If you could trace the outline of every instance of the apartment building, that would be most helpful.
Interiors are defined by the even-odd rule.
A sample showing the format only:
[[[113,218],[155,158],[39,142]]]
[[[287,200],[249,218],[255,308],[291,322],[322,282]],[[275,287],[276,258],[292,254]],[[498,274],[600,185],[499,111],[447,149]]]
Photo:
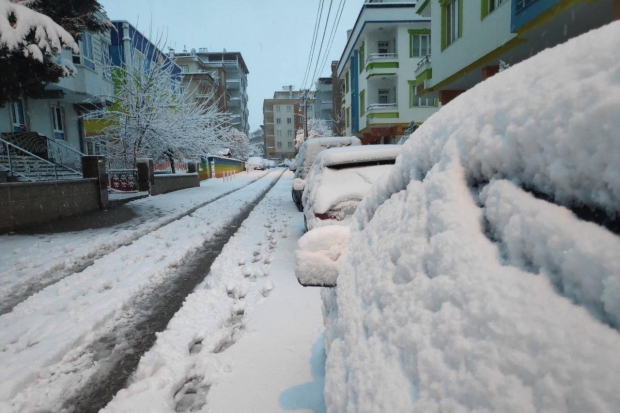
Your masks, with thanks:
[[[264,119],[263,124],[265,136],[265,156],[269,159],[291,159],[296,155],[295,150],[295,141],[296,131],[304,128],[305,115],[304,114],[304,97],[307,93],[309,98],[305,100],[307,107],[307,118],[316,118],[315,99],[313,92],[303,91],[293,91],[291,86],[282,91],[276,91],[272,99],[264,99],[263,110]]]
[[[114,88],[110,71],[110,57],[111,31],[103,33],[94,33],[82,32],[79,44],[80,49],[77,55],[68,50],[62,50],[60,57],[67,61],[72,62],[76,70],[75,76],[63,78],[57,83],[48,85],[41,96],[20,98],[0,109],[0,131],[2,138],[46,159],[57,160],[59,155],[56,151],[72,150],[84,153],[88,150],[83,117],[90,112],[112,104],[114,97]],[[101,14],[100,18],[108,20],[106,14]],[[79,168],[79,164],[72,167]],[[46,143],[41,144],[45,139]]]
[[[418,64],[431,54],[431,18],[416,14],[418,1],[396,1],[384,2],[368,0],[363,4],[354,26],[348,33],[348,39],[337,69],[338,79],[344,83],[343,116],[345,120],[345,134],[359,136],[364,144],[393,143],[403,136],[404,131],[411,122],[421,123],[438,110],[438,100],[436,96],[430,95],[423,98],[415,96],[415,70]]]
[[[226,67],[211,68],[199,58],[195,49],[193,49],[189,52],[185,51],[178,53],[170,51],[169,56],[181,69],[183,76],[182,84],[185,89],[190,91],[192,100],[200,103],[205,102],[210,105],[217,105],[219,111],[223,113],[227,111],[230,97],[226,91]]]
[[[334,122],[333,113],[333,102],[332,77],[322,77],[317,80],[315,86],[316,114],[315,112],[316,118],[325,120],[329,128],[333,131]]]
[[[604,25],[620,17],[620,0],[470,0],[448,0],[444,1],[424,0],[417,10],[419,16],[431,19],[431,32],[439,34],[431,38],[433,54],[416,68],[415,94],[421,98],[438,95],[441,104],[446,104],[463,92],[498,72],[501,62],[512,65],[524,60],[547,48],[555,46],[590,30]]]
[[[227,105],[227,109],[233,115],[233,127],[249,136],[249,117],[247,88],[248,82],[247,77],[249,72],[241,52],[210,52],[205,48],[199,48],[197,54],[205,66],[211,70],[217,70],[221,73],[221,69],[225,69],[225,76],[226,92],[229,98]]]

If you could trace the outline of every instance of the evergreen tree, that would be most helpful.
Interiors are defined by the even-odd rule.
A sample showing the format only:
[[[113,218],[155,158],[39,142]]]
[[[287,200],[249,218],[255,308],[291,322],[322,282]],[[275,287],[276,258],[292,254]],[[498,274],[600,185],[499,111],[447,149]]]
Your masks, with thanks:
[[[54,62],[54,56],[48,53],[43,54],[42,60],[25,55],[22,51],[3,46],[0,50],[0,107],[4,106],[10,101],[22,96],[29,97],[41,96],[48,84],[58,82],[61,77],[70,73]],[[107,29],[107,22],[97,18],[97,13],[103,9],[97,0],[10,0],[10,2],[24,6],[49,17],[77,40],[81,38],[81,31],[101,32]],[[35,28],[34,25],[25,43],[36,44]],[[8,16],[9,21],[15,16]],[[55,50],[57,54],[61,50]]]

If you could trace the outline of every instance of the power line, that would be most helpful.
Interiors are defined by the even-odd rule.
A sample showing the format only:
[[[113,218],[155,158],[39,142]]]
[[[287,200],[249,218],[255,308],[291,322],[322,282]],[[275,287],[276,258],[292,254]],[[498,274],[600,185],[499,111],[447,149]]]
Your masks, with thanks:
[[[330,3],[326,21],[325,24],[321,42],[319,49],[319,52],[317,56],[317,59],[314,70],[313,75],[310,81],[312,82],[316,78],[316,74],[319,66],[319,63],[322,51],[326,33],[327,31],[327,26],[328,26],[332,8],[333,2],[333,0],[330,0]]]
[[[324,4],[324,0],[322,0],[318,5],[317,14],[315,20],[315,25],[313,37],[311,44],[311,49],[308,60],[306,69],[302,83],[301,89],[304,89],[310,70],[312,63],[314,55],[315,45],[316,47],[316,41],[321,19],[322,21],[322,12]]]
[[[337,12],[337,17],[333,26],[328,43],[328,47],[321,65],[321,67],[325,67],[334,42],[336,33],[343,13],[344,8],[346,4],[346,0],[341,0],[340,3],[339,8]]]

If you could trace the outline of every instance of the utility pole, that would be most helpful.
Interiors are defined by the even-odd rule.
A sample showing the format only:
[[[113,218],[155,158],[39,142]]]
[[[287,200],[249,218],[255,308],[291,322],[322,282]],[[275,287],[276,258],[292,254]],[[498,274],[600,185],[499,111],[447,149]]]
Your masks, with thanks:
[[[307,89],[304,93],[304,99],[303,103],[304,111],[304,140],[308,140],[308,115],[307,110],[308,106],[307,102],[308,96],[308,91]]]

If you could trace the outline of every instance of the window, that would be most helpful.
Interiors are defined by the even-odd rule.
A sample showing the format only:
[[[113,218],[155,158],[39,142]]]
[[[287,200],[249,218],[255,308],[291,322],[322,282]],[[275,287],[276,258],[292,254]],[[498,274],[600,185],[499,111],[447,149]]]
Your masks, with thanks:
[[[286,110],[288,112],[292,112],[292,107],[291,105],[287,105]]]
[[[287,118],[287,124],[291,124],[292,122],[292,118]]]
[[[292,148],[293,147],[292,142],[289,141],[288,144],[288,148]]]
[[[275,110],[276,112],[280,112],[281,111],[280,106],[275,106]]]
[[[289,132],[287,134],[288,136],[292,136],[292,132],[294,131],[291,130],[286,131]]]
[[[378,93],[379,104],[385,104],[389,103],[389,89],[380,89],[379,88]]]
[[[451,0],[442,6],[442,16],[443,30],[442,45],[444,48],[449,46],[462,36],[462,0]]]
[[[350,125],[350,109],[348,106],[345,111],[346,113],[346,127],[348,128]]]
[[[102,42],[101,46],[102,48],[101,60],[101,64],[103,69],[103,77],[111,81],[112,77],[111,73],[112,61],[110,55],[110,45]]]
[[[19,98],[11,103],[11,114],[13,126],[13,132],[21,132],[26,131],[25,118],[24,103],[23,99]]]
[[[364,116],[365,114],[365,90],[362,90],[359,95],[360,111],[360,116]]]
[[[381,54],[388,54],[389,52],[389,41],[379,41],[378,44],[378,53]]]
[[[185,65],[181,65],[182,73],[185,74],[189,73],[189,66]]]
[[[60,139],[65,140],[64,118],[63,109],[58,106],[52,106],[52,112],[53,130],[55,139]]]
[[[482,19],[483,19],[489,14],[496,10],[499,6],[508,2],[508,0],[483,0],[481,4],[482,5],[481,18]]]
[[[359,49],[359,71],[361,74],[364,70],[365,58],[365,45],[366,44],[362,43]]]
[[[95,70],[94,58],[93,57],[92,34],[85,32],[81,32],[80,49],[80,55],[73,55],[73,60],[72,58],[74,64],[81,64],[91,69],[91,70]]]
[[[346,93],[349,93],[350,85],[349,73],[348,70],[345,76],[345,89]]]
[[[536,2],[538,0],[516,0],[515,9],[517,13],[521,11],[532,4]],[[501,5],[504,2],[500,2]]]
[[[308,112],[312,112],[313,110],[313,106],[311,105],[309,105],[307,109]]]
[[[424,57],[431,54],[431,36],[424,34],[412,34],[411,41],[411,57]]]
[[[277,147],[280,148],[282,147],[282,142],[277,142]]]
[[[281,124],[281,118],[276,118],[276,122],[277,124]]]
[[[282,135],[281,131],[282,132],[281,130],[277,130],[276,132],[276,136],[280,137]]]

